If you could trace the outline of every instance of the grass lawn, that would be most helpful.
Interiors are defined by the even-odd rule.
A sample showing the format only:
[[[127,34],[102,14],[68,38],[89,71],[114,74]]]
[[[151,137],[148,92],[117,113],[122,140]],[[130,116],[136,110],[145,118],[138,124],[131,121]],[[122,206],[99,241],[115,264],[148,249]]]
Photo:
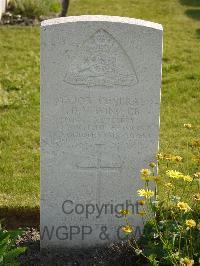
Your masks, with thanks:
[[[40,61],[39,54],[40,32],[39,27],[0,27],[0,147],[0,210],[14,210],[25,207],[29,210],[39,207],[39,192],[40,188],[39,179],[39,101],[40,93],[39,70]],[[163,67],[162,97],[161,114],[160,148],[164,152],[181,155],[185,158],[187,153],[186,141],[198,136],[200,127],[200,48],[200,4],[198,0],[94,0],[72,0],[68,15],[95,14],[101,14],[134,17],[161,23],[164,27],[164,44]],[[190,132],[183,127],[183,123],[193,123],[193,128]],[[197,165],[189,163],[191,173],[198,170]],[[186,172],[187,164],[186,160],[181,165],[182,170]],[[191,192],[197,190],[195,186],[188,186]]]

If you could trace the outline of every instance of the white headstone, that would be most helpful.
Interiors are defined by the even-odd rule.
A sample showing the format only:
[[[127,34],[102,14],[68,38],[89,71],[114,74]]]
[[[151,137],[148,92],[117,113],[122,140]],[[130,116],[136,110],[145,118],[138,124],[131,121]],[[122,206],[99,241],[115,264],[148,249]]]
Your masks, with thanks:
[[[0,20],[2,16],[2,15],[6,10],[6,0],[1,0],[0,3]]]
[[[42,248],[51,247],[92,247],[125,238],[119,229],[125,220],[117,213],[122,209],[128,207],[134,214],[130,216],[130,221],[135,227],[135,234],[139,236],[142,225],[141,217],[137,216],[137,190],[141,187],[140,170],[149,164],[154,158],[158,148],[162,45],[162,26],[156,23],[128,18],[104,16],[82,16],[55,19],[44,21],[41,28],[41,244]]]

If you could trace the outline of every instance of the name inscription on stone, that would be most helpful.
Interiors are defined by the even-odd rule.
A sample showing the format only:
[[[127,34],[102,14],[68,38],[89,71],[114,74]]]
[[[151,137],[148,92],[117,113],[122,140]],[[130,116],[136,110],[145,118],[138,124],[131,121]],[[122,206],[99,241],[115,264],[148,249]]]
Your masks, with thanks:
[[[64,145],[71,145],[75,142],[77,146],[79,141],[88,142],[94,141],[94,143],[99,142],[100,139],[104,139],[104,141],[119,144],[122,139],[134,143],[135,137],[142,138],[145,136],[143,133],[136,136],[136,129],[134,125],[138,123],[139,115],[138,101],[136,98],[124,97],[107,97],[103,96],[97,97],[73,97],[65,96],[63,97],[57,97],[55,101],[55,110],[59,110],[60,115],[58,118],[55,111],[54,118],[57,130],[47,139],[43,139],[47,143],[55,147],[59,150]]]

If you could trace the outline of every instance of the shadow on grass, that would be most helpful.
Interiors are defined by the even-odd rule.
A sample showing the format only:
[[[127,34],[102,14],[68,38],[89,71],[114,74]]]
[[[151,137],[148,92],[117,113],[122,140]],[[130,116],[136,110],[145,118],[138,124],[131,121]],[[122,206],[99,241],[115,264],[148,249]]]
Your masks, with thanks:
[[[189,9],[187,10],[186,10],[185,14],[191,18],[195,20],[200,20],[200,9]]]
[[[196,33],[199,38],[200,38],[200,28],[196,30]]]
[[[21,208],[23,207],[16,208],[0,207],[0,219],[2,222],[2,223],[6,228],[7,229],[15,229],[21,227],[21,228],[30,227],[39,228],[39,224],[40,218],[39,208]]]
[[[200,0],[180,0],[180,2],[182,5],[193,6],[200,6]]]

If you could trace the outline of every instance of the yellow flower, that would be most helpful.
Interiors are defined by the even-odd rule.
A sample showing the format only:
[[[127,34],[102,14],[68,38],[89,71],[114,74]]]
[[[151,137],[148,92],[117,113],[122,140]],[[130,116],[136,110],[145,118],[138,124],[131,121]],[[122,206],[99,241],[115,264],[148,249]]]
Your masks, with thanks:
[[[137,191],[139,196],[147,198],[149,198],[153,196],[154,196],[154,192],[152,190],[146,189],[147,190],[143,189],[141,189]]]
[[[125,215],[125,216],[129,214],[129,211],[125,209],[121,210],[120,209],[120,214]]]
[[[168,161],[172,161],[173,159],[173,155],[169,154],[165,154],[164,156],[164,160]]]
[[[186,266],[190,266],[194,265],[194,260],[190,260],[189,258],[185,257],[186,258],[181,258],[180,263],[181,265]]]
[[[148,169],[142,169],[140,172],[142,176],[149,176],[151,173],[152,172]]]
[[[192,128],[192,124],[188,123],[186,123],[185,125],[184,123],[184,127],[188,129]]]
[[[130,225],[126,225],[121,228],[124,233],[128,233],[128,234],[133,232],[133,227]]]
[[[193,181],[193,178],[191,176],[187,175],[182,177],[184,181],[191,182]]]
[[[144,216],[146,215],[146,212],[144,211],[139,211],[138,214],[143,217]]]
[[[149,166],[153,168],[157,167],[156,166],[156,163],[152,162],[148,164],[150,165]]]
[[[183,158],[182,157],[177,155],[165,154],[164,156],[164,160],[169,161],[182,162]]]
[[[158,153],[156,157],[158,161],[159,160],[163,160],[164,158],[163,154],[162,153]]]
[[[196,172],[194,175],[195,178],[200,178],[200,172]]]
[[[197,224],[197,229],[200,230],[200,224]]]
[[[187,203],[182,202],[178,202],[177,206],[181,211],[188,212],[190,209],[191,211],[191,209]]]
[[[173,158],[173,161],[179,162],[182,162],[183,158],[181,156],[175,155],[177,156],[173,156],[172,160]]]
[[[174,187],[174,185],[173,184],[169,182],[170,183],[166,183],[165,186],[167,189],[173,189]]]
[[[191,228],[196,227],[196,222],[192,219],[188,219],[190,220],[186,220],[186,225],[190,227]]]
[[[191,144],[192,146],[196,147],[200,147],[200,139],[196,139],[198,140],[193,140]]]
[[[193,194],[193,199],[199,201],[200,199],[200,194],[199,193],[194,195]]]
[[[167,176],[171,177],[172,178],[179,179],[183,177],[183,174],[182,173],[175,170],[167,170],[166,172]]]
[[[141,175],[141,179],[148,182],[149,181],[151,180],[150,173],[151,175],[151,170],[149,169],[143,169],[140,171]]]
[[[138,205],[142,205],[141,206],[145,205],[145,201],[143,200],[138,200]]]

